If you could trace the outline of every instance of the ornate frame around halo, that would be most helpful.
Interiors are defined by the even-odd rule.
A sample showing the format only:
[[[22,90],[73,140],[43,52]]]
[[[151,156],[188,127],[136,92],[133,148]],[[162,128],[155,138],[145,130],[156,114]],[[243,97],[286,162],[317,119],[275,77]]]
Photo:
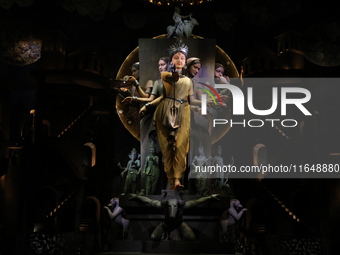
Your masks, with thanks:
[[[125,104],[121,102],[123,98],[117,94],[116,99],[116,109],[119,117],[122,123],[127,130],[138,140],[140,140],[140,119],[135,119],[132,124],[130,119],[129,120],[123,109],[125,108]],[[230,58],[220,47],[216,45],[216,57],[215,61],[229,67],[228,72],[226,73],[229,77],[233,78],[240,77],[237,69],[233,62]],[[133,64],[139,60],[139,47],[136,47],[126,58],[120,67],[116,76],[116,80],[121,80],[126,74],[130,73],[130,68]],[[212,144],[216,143],[219,140],[230,130],[230,120],[227,125],[219,125],[214,129],[218,131],[212,134]],[[153,39],[166,39],[168,34],[163,34],[152,38]],[[202,37],[192,35],[191,39],[205,39]],[[231,114],[229,110],[228,120],[230,118]],[[138,111],[133,116],[139,116]]]

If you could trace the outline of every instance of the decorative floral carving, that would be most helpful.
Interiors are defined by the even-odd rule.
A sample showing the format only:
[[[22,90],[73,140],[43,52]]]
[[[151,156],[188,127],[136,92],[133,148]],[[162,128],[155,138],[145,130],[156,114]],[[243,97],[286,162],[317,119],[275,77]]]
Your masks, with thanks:
[[[135,13],[124,13],[124,21],[128,28],[132,29],[133,30],[144,27],[147,22],[147,15],[143,13],[133,12]]]

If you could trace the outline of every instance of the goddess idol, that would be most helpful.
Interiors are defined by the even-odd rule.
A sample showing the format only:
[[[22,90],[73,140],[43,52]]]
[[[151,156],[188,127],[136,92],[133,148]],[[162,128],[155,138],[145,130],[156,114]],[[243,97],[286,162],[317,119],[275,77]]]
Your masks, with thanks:
[[[177,190],[185,187],[181,184],[181,180],[186,169],[186,160],[189,149],[190,131],[190,104],[199,106],[202,102],[194,98],[193,85],[192,80],[185,75],[185,71],[186,59],[189,51],[187,46],[179,40],[168,49],[170,58],[169,70],[162,73],[161,76],[164,86],[164,94],[152,101],[144,105],[140,110],[141,113],[145,111],[151,106],[158,105],[154,115],[154,120],[156,132],[159,144],[163,157],[164,168],[170,185],[170,189]]]

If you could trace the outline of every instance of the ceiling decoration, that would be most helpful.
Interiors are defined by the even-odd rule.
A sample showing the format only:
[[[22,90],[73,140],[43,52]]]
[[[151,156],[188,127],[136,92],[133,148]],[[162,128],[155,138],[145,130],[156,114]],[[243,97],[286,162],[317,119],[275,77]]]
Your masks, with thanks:
[[[14,4],[16,4],[21,7],[26,7],[31,5],[36,1],[34,0],[0,0],[0,7],[2,7],[6,9],[10,9]]]
[[[0,27],[3,29],[0,32],[0,58],[3,62],[8,64],[22,66],[34,63],[41,57],[41,51],[42,41],[38,35],[32,31],[35,31],[28,23],[24,23],[18,21],[14,22],[4,22],[0,23]]]
[[[108,12],[112,13],[116,11],[122,4],[122,0],[104,0],[106,1],[100,0],[69,0],[67,1],[62,1],[60,2],[63,8],[71,12],[76,11],[79,15],[84,16],[88,16],[92,19],[96,21],[99,21],[105,18]]]
[[[340,44],[340,23],[336,22],[320,22],[312,25],[304,31],[303,44],[304,55],[306,59],[313,63],[317,65],[330,67],[335,66],[340,66],[340,50],[339,52]]]
[[[161,6],[164,5],[162,6],[166,5],[171,6],[175,5],[180,6],[191,6],[201,4],[208,2],[210,2],[213,0],[143,0],[152,4],[153,4]]]

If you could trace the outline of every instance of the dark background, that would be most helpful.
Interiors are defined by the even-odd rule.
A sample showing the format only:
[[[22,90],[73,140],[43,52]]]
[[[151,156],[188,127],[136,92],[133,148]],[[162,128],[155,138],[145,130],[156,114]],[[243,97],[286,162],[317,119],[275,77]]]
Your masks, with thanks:
[[[50,63],[57,59],[45,52],[39,62],[24,66],[16,66],[0,62],[0,132],[1,151],[0,220],[0,248],[6,247],[6,254],[15,254],[15,248],[22,251],[32,244],[30,235],[39,222],[51,233],[64,232],[79,232],[80,220],[91,218],[86,214],[81,215],[89,197],[100,202],[100,206],[91,208],[100,210],[112,197],[121,194],[123,183],[117,163],[121,162],[125,167],[132,147],[139,148],[139,142],[122,125],[115,108],[115,94],[109,88],[118,71],[124,60],[138,45],[138,38],[150,38],[165,34],[167,26],[173,25],[174,6],[156,6],[140,0],[64,1],[28,0],[0,1],[0,55],[4,55],[10,42],[15,42],[26,34],[34,33],[39,36],[47,31],[58,30],[66,35],[66,52],[61,59],[66,62],[73,58],[72,52],[83,47],[90,47],[107,61],[108,78],[87,68],[80,69],[49,69],[40,63]],[[257,51],[259,59],[269,53],[283,63],[294,64],[301,56],[287,46],[288,54],[279,56],[276,37],[290,30],[303,34],[304,69],[284,69],[279,66],[270,70],[254,70],[253,76],[266,77],[268,73],[274,77],[338,77],[340,61],[339,45],[340,41],[339,9],[334,1],[284,0],[280,1],[258,0],[236,1],[214,0],[208,3],[191,7],[181,7],[181,15],[191,14],[199,22],[199,26],[194,27],[193,34],[205,38],[212,38],[230,57],[238,69],[244,59]],[[319,254],[339,254],[338,235],[340,223],[339,179],[306,180],[298,179],[266,180],[262,182],[253,179],[230,181],[234,194],[249,210],[243,220],[249,222],[247,236],[255,241],[247,245],[258,249],[271,248],[277,254],[278,247],[274,242],[260,243],[266,241],[264,237],[284,239],[288,236],[287,246],[292,247],[297,237],[303,243],[305,237],[318,238],[318,244],[324,252]],[[311,92],[318,102],[313,109],[314,118],[306,118],[301,128],[279,130],[268,126],[263,129],[232,129],[225,137],[224,151],[234,155],[236,164],[253,165],[253,149],[256,144],[263,143],[268,147],[268,161],[278,164],[313,162],[339,163],[339,155],[331,156],[329,152],[339,152],[339,86],[335,85],[326,89],[321,87]],[[110,222],[102,210],[100,224],[103,239],[110,238]],[[97,146],[97,164],[92,167],[90,163],[90,152],[82,145],[90,141]],[[33,117],[28,112],[36,105],[38,126],[32,129]],[[297,223],[279,203],[283,203],[302,220]],[[42,124],[43,119],[51,122],[51,135],[47,135]],[[268,91],[258,97],[258,102],[268,103]],[[45,242],[38,230],[35,234],[38,241]],[[70,240],[71,250],[75,253],[75,242]],[[165,177],[158,188],[159,192],[166,182]],[[68,128],[80,115],[82,116],[72,127]],[[82,245],[91,244],[82,239]],[[62,137],[57,136],[68,129]],[[92,51],[88,51],[89,57],[93,56]],[[63,202],[59,210],[53,211]],[[111,240],[100,240],[104,244]],[[263,251],[257,254],[270,254]]]

